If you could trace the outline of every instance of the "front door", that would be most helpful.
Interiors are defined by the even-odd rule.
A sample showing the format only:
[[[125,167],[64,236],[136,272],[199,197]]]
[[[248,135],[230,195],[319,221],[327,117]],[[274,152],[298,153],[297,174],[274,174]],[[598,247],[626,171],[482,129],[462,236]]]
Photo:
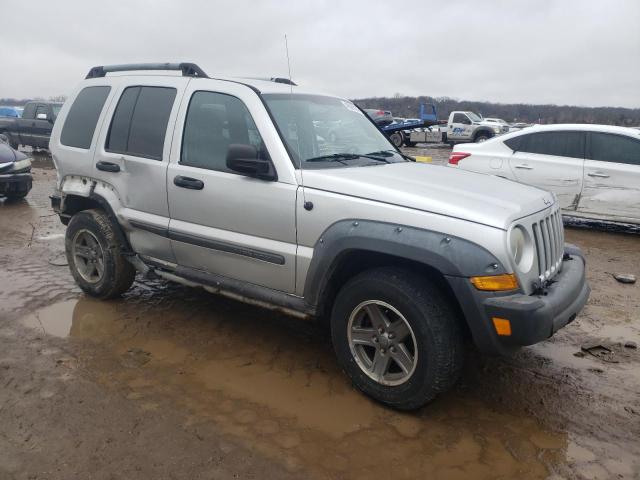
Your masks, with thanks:
[[[173,152],[167,175],[167,185],[170,214],[169,234],[178,264],[189,267],[285,292],[293,292],[295,288],[296,224],[295,214],[297,185],[280,181],[268,181],[241,175],[226,168],[226,157],[230,144],[252,144],[264,156],[269,155],[255,121],[249,111],[245,97],[256,94],[245,87],[222,81],[218,91],[198,91],[191,85],[183,104],[175,137],[181,144]]]
[[[536,186],[555,193],[562,209],[569,211],[575,210],[582,190],[582,185],[584,158],[584,133],[569,131],[551,131],[534,133],[520,136],[517,145],[513,146],[515,150],[510,159],[510,165],[513,174],[517,181]]]
[[[472,137],[472,121],[463,113],[459,112],[454,114],[451,122],[449,122],[447,136],[448,140],[455,142],[466,141]]]
[[[588,158],[585,162],[583,191],[578,207],[578,212],[590,216],[594,216],[615,221],[626,221],[640,224],[640,140],[626,136],[608,133],[590,132],[587,153]]]

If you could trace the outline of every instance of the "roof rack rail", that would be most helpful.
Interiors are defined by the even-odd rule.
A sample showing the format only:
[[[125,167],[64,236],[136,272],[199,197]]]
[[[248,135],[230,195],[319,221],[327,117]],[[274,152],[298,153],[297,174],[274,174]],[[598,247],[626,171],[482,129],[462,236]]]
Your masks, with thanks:
[[[255,80],[268,81],[289,85],[295,86],[299,86],[291,80],[287,78],[279,77],[246,77],[246,78]]]
[[[209,78],[205,72],[197,65],[193,63],[142,63],[138,64],[129,64],[102,66],[98,66],[91,68],[85,79],[104,77],[107,73],[129,71],[146,71],[169,70],[181,70],[183,76],[198,77]]]

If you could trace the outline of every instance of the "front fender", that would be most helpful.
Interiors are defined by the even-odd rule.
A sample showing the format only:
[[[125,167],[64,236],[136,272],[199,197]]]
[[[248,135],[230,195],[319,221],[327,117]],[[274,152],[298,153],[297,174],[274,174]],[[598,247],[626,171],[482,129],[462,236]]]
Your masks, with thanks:
[[[320,303],[329,281],[345,253],[352,251],[367,251],[391,255],[432,267],[445,276],[456,277],[467,277],[479,275],[509,273],[497,258],[485,248],[468,240],[438,232],[395,224],[365,220],[352,219],[336,222],[323,232],[315,246],[305,283],[304,296],[307,303],[316,306]]]

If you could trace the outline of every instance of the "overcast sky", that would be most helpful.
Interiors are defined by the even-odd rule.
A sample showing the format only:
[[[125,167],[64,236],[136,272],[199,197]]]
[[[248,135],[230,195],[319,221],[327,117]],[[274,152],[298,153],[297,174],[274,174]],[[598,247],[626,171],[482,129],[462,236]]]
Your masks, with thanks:
[[[461,99],[532,103],[640,107],[640,0],[505,0],[461,1],[455,0],[373,1],[301,1],[131,0],[26,0],[20,1],[0,0],[3,21],[0,30],[0,97],[28,97],[67,94],[94,65],[135,62],[194,61],[210,75],[287,76],[284,35],[288,36],[293,80],[307,87],[355,99],[368,96],[417,95],[448,96]]]

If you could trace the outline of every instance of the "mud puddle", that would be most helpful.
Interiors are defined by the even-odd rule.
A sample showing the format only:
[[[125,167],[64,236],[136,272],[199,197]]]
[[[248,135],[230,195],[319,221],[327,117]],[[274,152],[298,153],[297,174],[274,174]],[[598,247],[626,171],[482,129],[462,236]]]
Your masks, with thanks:
[[[146,409],[158,409],[158,398],[166,398],[190,412],[190,423],[212,422],[259,452],[282,461],[287,468],[324,478],[418,478],[427,474],[432,478],[543,478],[555,472],[577,449],[566,433],[554,433],[542,427],[534,418],[499,411],[468,392],[453,391],[417,413],[398,413],[378,405],[356,391],[338,369],[325,335],[314,327],[232,302],[184,291],[195,298],[175,299],[168,305],[134,301],[102,302],[86,298],[49,305],[23,318],[23,325],[85,345],[77,361],[102,383],[123,393]]]

